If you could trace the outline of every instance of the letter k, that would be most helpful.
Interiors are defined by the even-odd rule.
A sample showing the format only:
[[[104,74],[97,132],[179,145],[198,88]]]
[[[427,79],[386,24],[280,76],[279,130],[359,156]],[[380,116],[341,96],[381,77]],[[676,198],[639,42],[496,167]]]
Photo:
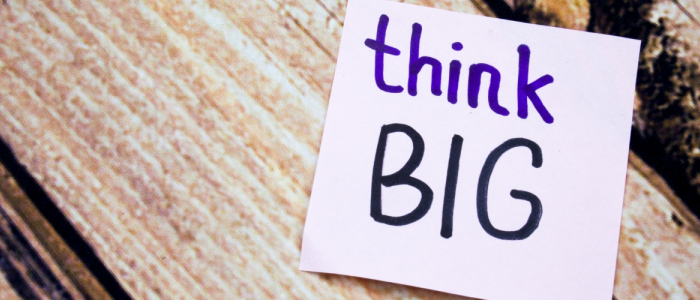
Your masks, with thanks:
[[[530,48],[525,44],[518,46],[519,58],[518,85],[517,97],[518,101],[518,116],[523,119],[526,119],[528,115],[528,106],[527,99],[529,98],[537,111],[545,122],[549,124],[553,123],[553,118],[544,105],[536,92],[538,89],[553,82],[553,77],[547,74],[527,85],[529,69]]]

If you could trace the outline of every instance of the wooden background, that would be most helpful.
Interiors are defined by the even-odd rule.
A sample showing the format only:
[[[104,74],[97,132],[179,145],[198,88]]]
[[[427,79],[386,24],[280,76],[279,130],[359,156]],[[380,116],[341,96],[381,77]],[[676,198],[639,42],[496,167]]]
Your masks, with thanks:
[[[6,0],[0,6],[0,136],[13,151],[16,159],[38,185],[33,186],[8,163],[0,171],[0,270],[0,298],[97,299],[131,297],[137,299],[215,299],[320,298],[324,299],[451,298],[460,297],[416,288],[344,276],[299,272],[298,263],[303,227],[343,23],[345,0],[117,1],[50,0],[38,1]],[[614,294],[617,299],[691,299],[700,298],[700,225],[658,175],[631,152]],[[415,0],[406,2],[473,14],[495,16],[490,6],[480,0]],[[582,0],[554,4],[580,12]],[[582,29],[581,22],[564,20],[560,26]],[[43,188],[50,203],[35,201]],[[74,246],[76,235],[90,246]],[[67,223],[54,220],[54,214],[64,215]]]

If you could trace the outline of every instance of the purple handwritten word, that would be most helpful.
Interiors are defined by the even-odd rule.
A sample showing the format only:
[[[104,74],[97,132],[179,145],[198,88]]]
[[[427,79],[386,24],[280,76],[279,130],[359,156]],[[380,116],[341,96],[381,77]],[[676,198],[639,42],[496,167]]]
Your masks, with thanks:
[[[545,123],[552,124],[554,119],[535,91],[555,81],[551,75],[544,75],[528,84],[530,50],[528,46],[523,44],[518,47],[519,61],[517,92],[517,114],[521,119],[526,119],[528,115],[528,98]],[[441,84],[442,66],[439,60],[429,56],[420,56],[420,40],[422,32],[422,26],[418,23],[413,23],[410,46],[408,73],[408,94],[415,97],[418,93],[417,88],[418,75],[426,65],[431,68],[431,93],[436,96],[442,96]],[[487,73],[491,76],[487,96],[490,109],[497,114],[504,116],[509,116],[509,110],[499,104],[498,95],[501,78],[500,72],[493,66],[483,63],[479,63],[469,66],[467,100],[470,107],[477,108],[482,74]],[[389,21],[388,15],[381,15],[378,23],[376,39],[365,39],[365,45],[375,51],[375,81],[378,88],[386,93],[401,93],[405,89],[400,85],[390,85],[386,83],[384,76],[384,64],[385,54],[396,56],[402,54],[400,50],[385,43],[386,33]],[[458,102],[459,79],[461,70],[461,63],[457,60],[451,60],[449,67],[449,74],[447,94],[448,102],[454,104]],[[452,44],[453,51],[461,51],[463,47],[462,43],[456,42]]]

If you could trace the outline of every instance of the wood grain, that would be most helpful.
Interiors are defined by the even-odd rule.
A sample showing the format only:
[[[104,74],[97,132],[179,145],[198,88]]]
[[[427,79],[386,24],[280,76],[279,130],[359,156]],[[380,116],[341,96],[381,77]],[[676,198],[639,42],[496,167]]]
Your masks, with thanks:
[[[696,272],[700,267],[700,237],[692,224],[698,224],[694,215],[688,215],[668,200],[674,197],[664,185],[663,181],[636,156],[631,153],[628,171],[625,200],[623,211],[621,233],[618,255],[615,290],[614,295],[619,299],[695,299],[700,293],[700,280]]]
[[[8,1],[0,9],[0,134],[132,297],[139,299],[226,299],[305,298],[356,299],[379,298],[459,298],[452,295],[371,280],[297,271],[301,237],[345,13],[345,1],[328,0],[154,1],[138,2],[108,1]],[[697,235],[673,221],[674,209],[638,167],[630,165],[615,293],[618,299],[686,297],[700,294],[698,277],[691,271],[700,268]],[[489,14],[483,2],[415,0],[411,3],[475,14]]]

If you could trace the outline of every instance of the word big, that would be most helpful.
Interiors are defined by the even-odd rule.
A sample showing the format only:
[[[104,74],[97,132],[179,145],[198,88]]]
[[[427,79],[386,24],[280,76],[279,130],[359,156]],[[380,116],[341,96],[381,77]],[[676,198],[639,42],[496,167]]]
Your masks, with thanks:
[[[528,84],[530,50],[527,45],[520,45],[517,50],[519,54],[519,63],[517,92],[518,116],[525,120],[528,115],[528,104],[527,99],[529,98],[537,111],[545,122],[549,124],[553,123],[553,117],[546,108],[536,92],[540,88],[553,82],[553,76],[545,75]],[[408,94],[416,97],[418,75],[425,65],[432,66],[431,91],[433,95],[438,96],[442,94],[441,86],[442,64],[435,58],[428,56],[420,56],[420,40],[422,32],[422,26],[418,23],[414,23],[411,36],[408,72]],[[485,72],[490,74],[490,83],[488,91],[488,100],[491,110],[497,114],[505,116],[509,115],[509,111],[498,103],[498,91],[500,86],[501,74],[495,67],[484,63],[472,64],[469,69],[468,88],[467,96],[469,105],[475,109],[478,105],[478,97],[481,81],[481,75]],[[365,45],[375,51],[375,81],[378,88],[386,93],[401,93],[404,89],[401,85],[388,85],[384,78],[384,54],[396,56],[400,55],[401,50],[385,44],[386,32],[389,20],[388,16],[382,15],[379,20],[377,32],[375,40],[365,39]],[[447,96],[449,103],[456,104],[458,100],[457,94],[461,69],[461,63],[457,60],[452,60],[450,64]],[[464,48],[460,42],[452,43],[452,50],[459,51]]]
[[[376,151],[372,175],[371,194],[371,216],[375,221],[389,225],[400,226],[412,223],[426,215],[431,206],[433,198],[433,191],[427,184],[411,175],[420,164],[424,153],[425,146],[421,135],[408,125],[396,123],[382,126]],[[484,230],[493,237],[505,240],[521,240],[527,238],[537,229],[542,213],[542,205],[538,197],[528,192],[519,190],[512,190],[510,194],[513,198],[528,201],[531,205],[531,212],[526,223],[521,229],[513,231],[503,231],[495,228],[490,221],[487,209],[487,195],[490,178],[496,163],[502,154],[513,148],[521,146],[527,147],[532,152],[532,167],[539,168],[542,164],[543,158],[539,145],[532,141],[524,138],[513,138],[505,142],[496,148],[488,155],[480,174],[477,186],[477,213],[479,222]],[[441,237],[448,238],[452,237],[452,228],[455,193],[463,138],[458,135],[454,135],[452,140],[446,180],[442,219]],[[421,192],[421,199],[418,205],[412,212],[400,217],[389,216],[382,214],[382,198],[381,185],[388,187],[399,185],[409,185]],[[382,175],[383,165],[388,135],[395,132],[401,132],[407,135],[412,141],[413,149],[409,159],[401,169],[391,175]]]

